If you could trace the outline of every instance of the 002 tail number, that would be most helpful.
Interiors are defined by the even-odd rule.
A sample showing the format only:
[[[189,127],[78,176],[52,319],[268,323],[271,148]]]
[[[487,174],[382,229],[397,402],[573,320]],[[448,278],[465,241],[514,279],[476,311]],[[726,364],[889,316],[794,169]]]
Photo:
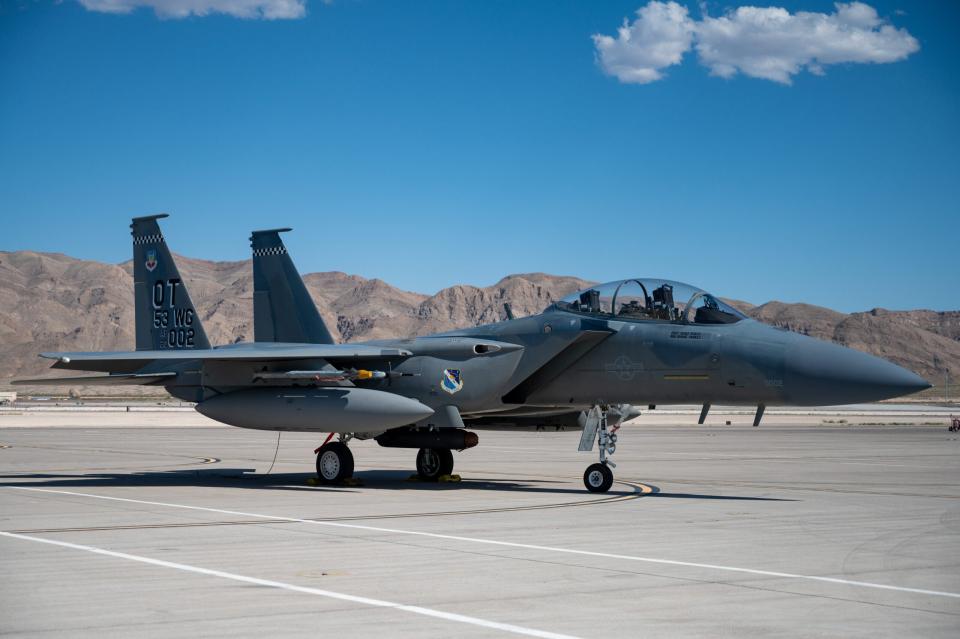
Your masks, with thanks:
[[[161,341],[167,348],[194,348],[195,330],[192,326],[195,314],[194,308],[188,307],[176,307],[177,291],[182,282],[179,278],[155,281],[152,288],[153,320],[154,328],[161,329]]]

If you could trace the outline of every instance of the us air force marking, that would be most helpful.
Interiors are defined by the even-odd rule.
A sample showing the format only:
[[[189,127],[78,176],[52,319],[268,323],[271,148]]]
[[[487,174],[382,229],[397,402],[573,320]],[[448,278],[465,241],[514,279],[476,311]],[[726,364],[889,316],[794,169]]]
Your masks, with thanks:
[[[461,375],[461,371],[458,369],[445,369],[442,374],[441,388],[446,392],[450,394],[454,394],[463,388],[463,381]]]

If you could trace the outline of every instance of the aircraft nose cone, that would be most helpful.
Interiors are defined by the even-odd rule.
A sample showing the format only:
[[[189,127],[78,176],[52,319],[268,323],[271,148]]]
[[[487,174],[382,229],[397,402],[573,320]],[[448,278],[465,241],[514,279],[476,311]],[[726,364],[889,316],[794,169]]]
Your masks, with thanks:
[[[801,405],[827,405],[869,402],[898,397],[920,391],[931,386],[928,382],[911,371],[878,357],[830,343],[810,338],[804,338],[795,343],[788,351],[786,365],[786,386],[793,403]]]

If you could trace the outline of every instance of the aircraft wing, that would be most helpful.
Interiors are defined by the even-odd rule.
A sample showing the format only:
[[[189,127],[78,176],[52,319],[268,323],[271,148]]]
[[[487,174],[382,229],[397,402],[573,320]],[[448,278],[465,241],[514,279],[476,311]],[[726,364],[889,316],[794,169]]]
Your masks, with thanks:
[[[12,385],[53,385],[57,386],[66,385],[147,385],[170,380],[176,376],[176,372],[161,372],[159,373],[133,374],[113,374],[109,375],[49,378],[23,379],[10,381]]]
[[[319,344],[250,343],[209,349],[188,350],[184,349],[123,351],[115,352],[54,352],[42,353],[41,357],[58,360],[52,367],[64,369],[101,371],[107,372],[137,370],[151,363],[161,361],[182,361],[191,360],[244,362],[250,361],[307,360],[322,359],[331,362],[357,362],[365,360],[395,359],[409,357],[413,352],[403,349],[355,344]]]

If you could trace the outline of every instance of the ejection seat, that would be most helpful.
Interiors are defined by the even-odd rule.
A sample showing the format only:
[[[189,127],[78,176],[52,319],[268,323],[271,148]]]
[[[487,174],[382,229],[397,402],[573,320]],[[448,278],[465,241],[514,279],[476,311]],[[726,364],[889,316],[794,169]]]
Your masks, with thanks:
[[[694,318],[694,322],[700,324],[726,324],[735,323],[741,319],[730,313],[728,313],[717,308],[712,308],[704,306],[697,309]]]

